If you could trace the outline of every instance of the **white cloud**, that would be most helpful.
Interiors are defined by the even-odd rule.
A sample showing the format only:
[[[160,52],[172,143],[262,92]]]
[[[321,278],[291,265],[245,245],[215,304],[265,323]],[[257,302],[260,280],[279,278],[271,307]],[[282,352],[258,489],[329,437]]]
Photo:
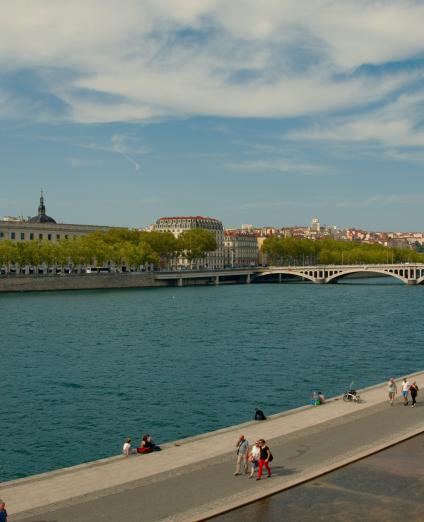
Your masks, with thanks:
[[[424,24],[424,7],[421,2],[394,0],[385,3],[367,0],[264,0],[159,0],[41,0],[37,2],[0,0],[0,65],[6,75],[21,70],[37,71],[47,92],[65,104],[64,119],[84,123],[122,121],[138,121],[188,115],[205,115],[247,117],[278,117],[302,115],[353,107],[380,99],[416,80],[416,72],[397,73],[386,71],[376,76],[364,70],[356,74],[350,74],[359,66],[414,58],[424,51],[424,40],[421,35]],[[38,119],[49,117],[44,108],[30,112]],[[10,112],[0,101],[0,113]]]
[[[352,207],[356,208],[361,207],[372,207],[399,205],[409,205],[424,204],[424,193],[404,193],[402,194],[393,194],[377,195],[365,198],[366,199],[359,199],[343,200],[336,203],[336,206],[343,208]]]
[[[69,157],[67,160],[70,165],[75,168],[97,167],[101,166],[102,162],[98,160],[92,160],[83,158],[73,157]]]
[[[311,128],[303,130],[289,132],[283,137],[295,140],[311,140],[341,142],[373,142],[386,148],[385,153],[393,159],[402,160],[411,160],[415,161],[422,157],[422,152],[413,150],[403,151],[397,150],[396,147],[412,148],[421,148],[424,144],[424,121],[423,117],[424,99],[424,89],[411,94],[403,94],[393,101],[380,108],[367,112],[340,118],[335,118],[331,121],[323,124],[316,124]]]
[[[331,168],[316,164],[304,163],[298,161],[285,158],[274,158],[272,159],[267,159],[251,160],[227,163],[226,167],[231,170],[250,172],[278,172],[286,174],[294,173],[302,175],[330,174]]]

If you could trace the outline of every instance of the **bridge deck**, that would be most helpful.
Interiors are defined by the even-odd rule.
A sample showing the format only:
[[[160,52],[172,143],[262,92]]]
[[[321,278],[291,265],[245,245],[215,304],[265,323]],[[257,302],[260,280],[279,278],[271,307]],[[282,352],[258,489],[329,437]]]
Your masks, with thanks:
[[[424,264],[416,264],[404,263],[402,264],[365,264],[343,265],[298,265],[243,268],[231,268],[219,270],[179,270],[167,272],[155,272],[153,277],[157,280],[180,281],[191,279],[215,279],[216,283],[227,278],[245,276],[248,283],[254,280],[265,276],[276,275],[294,276],[317,283],[330,283],[348,275],[364,273],[368,275],[373,273],[394,278],[408,284],[419,284],[424,283]]]

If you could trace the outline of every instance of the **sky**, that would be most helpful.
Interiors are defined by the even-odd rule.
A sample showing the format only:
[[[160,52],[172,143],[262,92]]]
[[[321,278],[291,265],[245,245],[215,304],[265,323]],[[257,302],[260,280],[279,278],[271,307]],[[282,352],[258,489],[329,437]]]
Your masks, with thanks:
[[[374,230],[424,230],[424,2],[409,0],[92,0],[0,0],[0,215],[36,215],[40,190],[44,189],[47,212],[59,222],[138,227],[147,226],[163,215],[205,215],[221,219],[227,228],[247,223],[262,226],[308,225],[315,215],[325,224]]]

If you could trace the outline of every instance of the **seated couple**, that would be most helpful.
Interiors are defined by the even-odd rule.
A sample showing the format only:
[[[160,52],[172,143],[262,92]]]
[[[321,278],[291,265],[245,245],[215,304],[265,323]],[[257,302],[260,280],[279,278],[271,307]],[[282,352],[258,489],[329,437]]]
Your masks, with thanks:
[[[123,446],[123,451],[122,449],[123,454],[128,456],[133,453],[138,453],[140,454],[149,453],[153,451],[159,451],[162,449],[158,445],[154,444],[152,437],[148,434],[144,434],[141,442],[139,447],[138,447],[133,450],[131,447],[131,439],[127,438]]]
[[[153,451],[160,451],[161,449],[160,447],[154,444],[152,437],[148,434],[144,434],[141,442],[139,447],[137,449],[137,453],[142,453],[140,454],[149,453]]]

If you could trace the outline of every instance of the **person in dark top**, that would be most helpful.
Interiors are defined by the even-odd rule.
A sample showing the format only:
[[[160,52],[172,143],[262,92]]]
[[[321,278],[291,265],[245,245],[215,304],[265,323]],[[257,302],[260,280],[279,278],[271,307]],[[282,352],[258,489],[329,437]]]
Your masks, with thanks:
[[[154,446],[149,435],[150,434],[144,434],[141,442],[139,447],[137,449],[137,453],[142,453],[140,454],[148,453],[152,452]]]
[[[154,443],[152,437],[148,434],[144,434],[141,442],[139,447],[137,449],[137,453],[142,453],[140,454],[149,453],[153,451],[160,451],[161,449],[160,447],[155,444]]]
[[[7,512],[5,508],[6,505],[4,501],[0,499],[0,522],[7,522],[8,516],[7,517]]]
[[[409,389],[410,395],[411,393],[412,403],[411,407],[415,407],[417,394],[419,389],[415,381],[411,384],[411,385]]]
[[[153,451],[159,451],[161,450],[160,446],[156,445],[153,440],[153,439],[150,434],[147,434],[147,440],[150,445],[151,446]]]
[[[257,420],[266,420],[266,417],[262,410],[256,408],[255,415],[254,419]]]
[[[260,439],[259,442],[260,451],[259,462],[258,476],[257,476],[256,480],[260,480],[262,475],[263,466],[265,466],[267,470],[268,474],[268,478],[270,478],[272,474],[271,469],[269,463],[273,458],[271,452],[264,439]]]

